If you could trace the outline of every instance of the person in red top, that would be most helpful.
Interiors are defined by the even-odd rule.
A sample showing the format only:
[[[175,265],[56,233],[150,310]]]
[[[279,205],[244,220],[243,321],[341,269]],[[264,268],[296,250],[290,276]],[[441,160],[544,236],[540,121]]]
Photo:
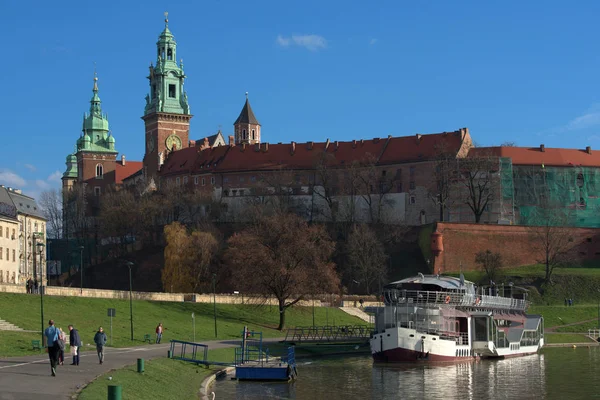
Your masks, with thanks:
[[[156,344],[160,344],[162,336],[163,330],[162,322],[161,324],[160,322],[156,328]]]

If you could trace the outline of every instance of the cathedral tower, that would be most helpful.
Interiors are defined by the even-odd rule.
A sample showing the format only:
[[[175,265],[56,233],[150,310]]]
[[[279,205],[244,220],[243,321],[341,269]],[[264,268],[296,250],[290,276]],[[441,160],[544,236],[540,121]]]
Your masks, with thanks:
[[[154,179],[168,152],[180,149],[189,145],[189,124],[192,117],[188,101],[187,94],[184,90],[184,81],[186,77],[183,68],[183,59],[177,65],[177,47],[175,39],[168,27],[168,18],[165,19],[165,27],[157,42],[157,58],[155,67],[151,62],[149,69],[149,77],[150,93],[146,95],[146,103],[143,119],[145,123],[145,153],[143,162],[145,179],[148,185]],[[165,13],[165,18],[169,14]]]
[[[253,112],[248,99],[248,94],[246,91],[246,100],[241,112],[234,124],[235,143],[238,144],[244,143],[249,144],[261,143],[261,126],[257,120]]]

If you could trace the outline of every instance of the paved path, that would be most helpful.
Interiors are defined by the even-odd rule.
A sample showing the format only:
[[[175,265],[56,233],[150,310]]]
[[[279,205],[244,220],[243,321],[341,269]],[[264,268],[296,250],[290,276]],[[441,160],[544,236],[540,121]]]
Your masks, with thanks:
[[[83,385],[90,382],[97,377],[113,369],[119,369],[125,366],[135,364],[138,357],[147,360],[159,357],[166,357],[171,344],[166,344],[144,346],[128,348],[107,348],[103,365],[99,365],[97,356],[95,351],[81,353],[79,366],[72,366],[70,355],[65,354],[65,365],[57,367],[57,377],[51,377],[49,360],[47,355],[14,357],[0,359],[0,400],[57,399],[68,399]],[[225,340],[200,342],[209,345],[211,349],[233,347],[239,344],[239,340]],[[263,342],[282,340],[280,339],[269,339]]]
[[[357,317],[366,322],[370,323],[374,323],[374,317],[370,315],[361,309],[356,307],[339,307],[339,309],[345,312],[350,315]]]

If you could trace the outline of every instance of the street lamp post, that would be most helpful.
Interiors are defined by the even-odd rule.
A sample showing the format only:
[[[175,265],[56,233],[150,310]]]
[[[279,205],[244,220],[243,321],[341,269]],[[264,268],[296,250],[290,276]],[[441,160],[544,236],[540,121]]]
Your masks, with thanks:
[[[127,265],[129,268],[129,278],[130,308],[130,321],[131,337],[131,341],[135,340],[134,339],[133,317],[132,306],[132,273],[131,269],[134,264],[132,262],[128,262]]]
[[[40,298],[41,320],[41,333],[42,339],[41,343],[44,343],[44,312],[43,295],[44,291],[43,286],[43,275],[40,271],[40,275],[42,275],[42,277],[40,281]],[[40,255],[40,265],[39,267],[41,272],[42,262],[42,255],[44,244],[42,243],[37,243],[36,246],[38,247]],[[36,255],[34,251],[34,264],[35,262]]]
[[[83,254],[84,246],[80,246],[79,248],[80,252],[80,285],[81,287],[80,292],[82,295],[83,287],[84,270],[83,263]]]
[[[214,317],[214,319],[215,339],[217,336],[217,326],[216,307],[216,275],[214,272],[212,275],[213,299]]]

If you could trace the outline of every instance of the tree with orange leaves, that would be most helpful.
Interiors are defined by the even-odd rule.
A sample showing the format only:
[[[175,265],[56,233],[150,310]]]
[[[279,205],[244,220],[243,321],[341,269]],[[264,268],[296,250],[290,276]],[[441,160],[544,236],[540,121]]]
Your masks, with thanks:
[[[278,331],[285,327],[285,310],[309,296],[334,290],[339,286],[339,279],[335,270],[335,265],[330,260],[336,245],[322,226],[310,225],[304,220],[293,214],[277,214],[255,221],[244,230],[233,235],[228,241],[228,248],[225,254],[226,265],[230,268],[233,280],[240,289],[247,293],[258,295],[264,299],[277,298],[280,317]]]

